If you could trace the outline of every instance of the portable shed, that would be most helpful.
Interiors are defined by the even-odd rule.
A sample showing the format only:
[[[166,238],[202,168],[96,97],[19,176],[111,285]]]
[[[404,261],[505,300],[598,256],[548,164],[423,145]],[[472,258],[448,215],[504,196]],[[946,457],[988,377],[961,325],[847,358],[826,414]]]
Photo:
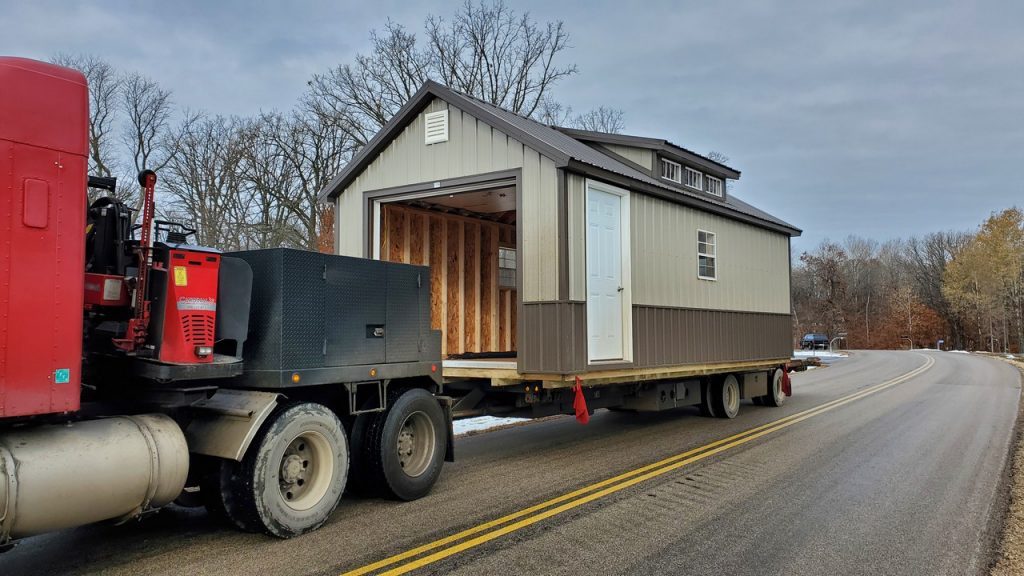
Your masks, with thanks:
[[[664,140],[569,129],[545,125],[428,81],[320,194],[323,201],[335,202],[337,254],[429,265],[433,328],[441,330],[446,376],[484,374],[495,378],[559,380],[669,377],[770,360],[783,362],[791,356],[790,241],[800,230],[730,195],[725,182],[739,178],[740,172]]]

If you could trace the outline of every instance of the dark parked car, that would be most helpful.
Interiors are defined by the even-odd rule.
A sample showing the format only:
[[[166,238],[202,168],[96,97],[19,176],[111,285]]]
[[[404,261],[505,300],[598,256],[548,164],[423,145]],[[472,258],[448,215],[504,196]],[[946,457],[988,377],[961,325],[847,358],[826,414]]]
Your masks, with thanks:
[[[827,336],[823,334],[813,333],[809,333],[804,335],[800,342],[800,347],[805,350],[822,349],[828,349],[829,345],[829,340]]]

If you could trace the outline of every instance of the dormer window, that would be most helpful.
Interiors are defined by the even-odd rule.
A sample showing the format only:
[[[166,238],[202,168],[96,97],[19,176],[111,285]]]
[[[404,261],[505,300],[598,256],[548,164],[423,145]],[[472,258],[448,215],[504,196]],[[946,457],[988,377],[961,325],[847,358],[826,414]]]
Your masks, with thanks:
[[[714,196],[723,197],[723,183],[722,179],[708,175],[705,177],[706,183],[706,192]]]
[[[686,176],[685,184],[690,187],[700,190],[703,190],[703,173],[688,167],[685,170],[685,178]]]
[[[661,160],[661,177],[668,180],[678,183],[681,183],[682,173],[682,168],[680,164],[663,158]]]

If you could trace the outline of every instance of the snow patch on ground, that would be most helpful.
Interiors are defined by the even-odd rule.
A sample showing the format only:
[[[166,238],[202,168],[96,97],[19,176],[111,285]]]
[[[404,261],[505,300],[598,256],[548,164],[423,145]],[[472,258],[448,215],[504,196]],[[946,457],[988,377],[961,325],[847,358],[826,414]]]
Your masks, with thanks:
[[[453,423],[454,427],[454,432],[456,436],[466,434],[470,432],[477,432],[521,423],[530,419],[524,418],[507,418],[488,416],[475,417],[457,420]]]
[[[794,350],[794,357],[803,358],[811,357],[826,358],[843,358],[848,357],[848,353],[840,351],[818,350]]]
[[[962,350],[950,350],[949,352],[953,353],[966,354],[970,354],[970,352]]]

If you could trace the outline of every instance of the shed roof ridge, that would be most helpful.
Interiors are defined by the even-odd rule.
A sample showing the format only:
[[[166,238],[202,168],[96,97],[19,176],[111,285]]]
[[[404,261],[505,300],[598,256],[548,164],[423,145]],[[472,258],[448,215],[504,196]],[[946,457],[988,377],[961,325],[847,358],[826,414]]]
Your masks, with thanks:
[[[465,111],[473,115],[483,115],[481,120],[499,129],[508,131],[510,136],[519,139],[539,152],[554,159],[557,166],[567,166],[572,161],[622,176],[645,185],[672,192],[758,220],[799,233],[799,229],[729,194],[724,200],[713,199],[670,186],[589,145],[568,132],[574,130],[547,124],[462,92],[429,78],[416,93],[388,123],[354,156],[338,176],[333,179],[320,194],[320,200],[336,197],[340,193],[348,181],[366,166],[397,133],[411,122],[411,118],[429,103],[428,97],[437,98],[459,107],[460,105],[472,108]],[[713,163],[738,174],[735,170],[663,140],[667,144]]]

